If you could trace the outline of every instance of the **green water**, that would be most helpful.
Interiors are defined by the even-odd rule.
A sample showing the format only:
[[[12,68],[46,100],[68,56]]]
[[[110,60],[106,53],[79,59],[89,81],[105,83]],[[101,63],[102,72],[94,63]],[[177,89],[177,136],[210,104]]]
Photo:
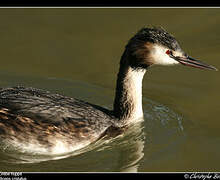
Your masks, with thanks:
[[[100,105],[111,108],[114,95],[116,77],[120,57],[128,40],[141,28],[148,25],[161,26],[175,36],[184,50],[191,56],[220,68],[219,54],[220,46],[220,9],[216,8],[205,9],[195,8],[161,9],[155,8],[127,9],[101,8],[38,9],[6,9],[0,8],[0,86],[5,87],[17,85],[24,85],[48,90],[68,96],[75,97]],[[140,172],[171,171],[220,171],[220,147],[219,94],[220,89],[219,72],[201,70],[179,65],[172,67],[155,67],[149,70],[145,76],[143,83],[143,107],[145,115],[145,121],[130,128],[126,135],[96,147],[83,153],[55,160],[48,160],[34,163],[18,163],[12,160],[20,156],[8,156],[4,152],[0,153],[0,171],[57,171],[61,172],[66,171],[76,172],[87,171],[107,171],[136,171]]]

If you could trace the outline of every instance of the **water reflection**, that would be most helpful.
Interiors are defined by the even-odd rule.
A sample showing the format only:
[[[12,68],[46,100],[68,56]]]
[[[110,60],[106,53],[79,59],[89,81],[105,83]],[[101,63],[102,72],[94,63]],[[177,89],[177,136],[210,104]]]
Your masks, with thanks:
[[[161,157],[169,155],[171,149],[171,153],[175,154],[177,153],[173,153],[185,140],[186,134],[184,130],[183,121],[182,115],[181,116],[165,106],[157,103],[149,99],[144,99],[145,103],[144,107],[144,111],[145,115],[142,121],[130,127],[124,136],[123,140],[117,144],[120,145],[118,163],[116,169],[122,172],[138,172],[141,165],[141,160],[145,158],[145,164],[149,163],[150,164],[157,160],[157,157]]]
[[[124,145],[124,148],[123,146],[121,147],[119,152],[118,167],[115,168],[122,172],[138,172],[138,168],[140,165],[140,161],[143,157],[144,156],[144,152],[145,138],[143,128],[144,130],[144,124],[145,123],[141,122],[130,127],[126,133],[127,133],[128,139],[123,141]]]
[[[126,150],[124,153],[122,150],[122,156],[121,157],[123,158],[119,159],[122,161],[119,163],[124,164],[119,170],[122,172],[138,172],[138,168],[140,165],[140,160],[143,158],[144,154],[143,150],[144,148],[144,141],[137,141],[134,145],[130,147],[130,148],[135,151],[132,153],[130,153],[130,157],[128,158],[127,159],[125,155],[123,157],[123,153],[124,154],[126,154]]]

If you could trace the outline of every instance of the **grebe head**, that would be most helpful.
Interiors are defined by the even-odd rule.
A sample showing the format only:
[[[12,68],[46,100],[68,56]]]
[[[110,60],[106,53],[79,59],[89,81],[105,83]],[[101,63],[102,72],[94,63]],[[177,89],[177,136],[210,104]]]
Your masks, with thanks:
[[[128,58],[130,66],[137,68],[146,68],[152,65],[169,65],[180,64],[194,67],[204,69],[218,70],[216,68],[210,65],[206,64],[187,55],[181,48],[179,44],[175,38],[170,34],[161,28],[143,28],[132,38],[131,38],[126,47],[126,51],[130,58]]]

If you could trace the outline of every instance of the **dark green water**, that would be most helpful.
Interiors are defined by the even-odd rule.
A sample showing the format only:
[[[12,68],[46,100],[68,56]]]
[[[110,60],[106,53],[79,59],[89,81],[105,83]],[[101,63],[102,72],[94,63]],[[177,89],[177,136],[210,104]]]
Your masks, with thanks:
[[[48,90],[65,95],[78,98],[107,107],[111,108],[114,95],[116,76],[120,57],[127,42],[141,27],[150,25],[161,26],[175,36],[179,41],[183,49],[191,56],[213,65],[220,69],[219,53],[220,47],[220,9],[216,8],[204,9],[199,8],[157,9],[144,8],[138,9],[91,8],[83,9],[78,8],[60,9],[2,9],[0,11],[0,86],[5,87],[17,85],[24,85]],[[3,152],[0,153],[0,171],[53,171],[57,172],[69,171],[74,172],[93,171],[136,171],[140,172],[165,171],[220,171],[219,163],[220,159],[219,105],[220,95],[219,71],[207,71],[186,67],[180,65],[172,67],[154,67],[148,71],[143,82],[143,105],[145,116],[145,121],[130,128],[125,135],[109,142],[92,148],[78,155],[74,154],[65,158],[32,163],[20,163],[15,160],[21,158],[19,154],[8,155]]]

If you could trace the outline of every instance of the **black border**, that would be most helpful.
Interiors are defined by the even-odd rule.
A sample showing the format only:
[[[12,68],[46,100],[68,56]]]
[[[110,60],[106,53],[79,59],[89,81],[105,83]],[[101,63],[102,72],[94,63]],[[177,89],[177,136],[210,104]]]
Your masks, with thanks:
[[[95,178],[96,180],[100,178],[101,179],[105,178],[105,176],[109,178],[114,178],[122,176],[122,178],[127,177],[132,178],[136,178],[136,177],[145,179],[146,180],[146,178],[158,178],[162,179],[163,178],[176,179],[180,180],[183,179],[187,179],[185,175],[186,173],[110,173],[106,172],[108,173],[23,173],[22,177],[27,179],[28,180],[44,178],[52,178],[50,179],[56,178],[61,179],[61,178],[65,179],[69,179],[69,178],[73,179],[78,178]],[[190,177],[190,175],[191,174],[187,173],[188,177]]]
[[[183,7],[181,6],[188,7],[220,7],[220,1],[214,0],[205,1],[185,0],[175,0],[171,1],[167,0],[156,0],[158,1],[152,0],[101,0],[78,0],[73,1],[67,0],[58,1],[54,0],[46,1],[47,0],[42,1],[38,0],[7,0],[1,0],[0,2],[0,6],[3,7],[144,7]]]
[[[220,173],[218,172],[174,172],[176,173],[168,172],[169,173],[163,172],[158,172],[152,173],[154,172],[146,173],[148,172],[140,173],[120,173],[114,172],[112,173],[106,172],[101,173],[101,172],[97,173],[97,172],[93,173],[89,172],[89,173],[85,172],[79,173],[74,173],[66,172],[68,173],[60,172],[53,172],[47,173],[39,172],[41,173],[31,172],[24,172],[20,173],[14,172],[6,172],[9,174],[5,174],[1,172],[0,177],[4,179],[5,178],[10,179],[31,180],[38,180],[42,178],[53,179],[55,178],[64,179],[85,178],[95,178],[96,180],[100,179],[103,180],[103,178],[114,178],[122,176],[123,179],[124,177],[133,178],[138,177],[138,179],[142,178],[146,180],[146,178],[157,178],[164,179],[162,178],[176,179],[180,180],[182,179],[186,180],[195,179],[219,179],[220,175]]]
[[[157,178],[164,179],[162,178],[176,179],[180,180],[182,179],[186,180],[195,179],[206,179],[210,180],[215,179],[219,179],[220,175],[220,173],[218,172],[192,172],[186,173],[188,172],[164,173],[166,172],[158,173],[109,173],[61,173],[31,173],[25,172],[21,174],[23,175],[18,176],[19,179],[30,180],[38,180],[41,178],[53,179],[56,178],[62,179],[67,179],[72,178],[70,179],[79,178],[95,178],[96,180],[100,179],[103,180],[103,178],[113,178],[119,177],[121,176],[122,178],[126,177],[130,178],[134,178],[138,177],[138,179],[143,178],[141,179],[152,178]],[[12,179],[16,176],[8,176],[8,178]],[[5,178],[7,177],[2,177]]]

